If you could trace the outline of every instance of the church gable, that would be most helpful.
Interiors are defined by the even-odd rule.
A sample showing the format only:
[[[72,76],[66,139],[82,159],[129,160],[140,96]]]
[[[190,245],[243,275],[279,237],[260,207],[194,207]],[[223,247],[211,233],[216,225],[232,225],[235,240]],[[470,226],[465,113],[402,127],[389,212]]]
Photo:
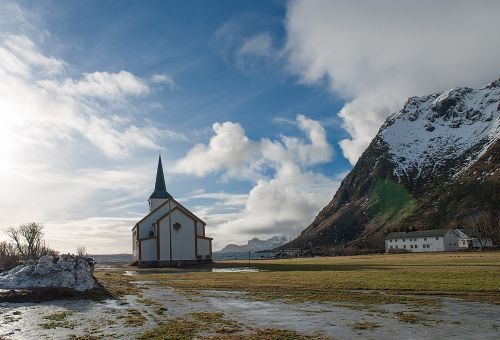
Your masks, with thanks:
[[[152,236],[154,237],[155,224],[159,218],[169,211],[169,202],[167,199],[164,203],[148,214],[136,224],[138,231],[138,235],[139,239],[147,238]],[[150,234],[153,230],[153,235]]]

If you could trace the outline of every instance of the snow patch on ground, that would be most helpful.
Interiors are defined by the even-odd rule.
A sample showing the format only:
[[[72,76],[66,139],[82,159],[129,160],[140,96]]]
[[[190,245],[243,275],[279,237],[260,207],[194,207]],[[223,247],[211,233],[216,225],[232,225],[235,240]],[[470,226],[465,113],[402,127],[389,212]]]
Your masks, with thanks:
[[[432,173],[446,165],[448,160],[457,159],[467,153],[467,157],[457,171],[466,169],[476,161],[500,136],[500,79],[478,90],[467,88],[455,88],[444,92],[422,97],[413,97],[408,100],[403,109],[390,116],[379,133],[389,147],[389,153],[396,166],[395,175],[399,177],[405,175],[411,170],[416,170],[418,176],[425,169]]]
[[[57,258],[50,256],[43,256],[38,261],[30,260],[25,264],[17,267],[1,275],[0,276],[0,289],[44,288],[50,287],[69,288],[78,291],[85,291],[96,287],[97,283],[92,274],[93,268],[89,265],[85,259],[73,256],[64,255]]]

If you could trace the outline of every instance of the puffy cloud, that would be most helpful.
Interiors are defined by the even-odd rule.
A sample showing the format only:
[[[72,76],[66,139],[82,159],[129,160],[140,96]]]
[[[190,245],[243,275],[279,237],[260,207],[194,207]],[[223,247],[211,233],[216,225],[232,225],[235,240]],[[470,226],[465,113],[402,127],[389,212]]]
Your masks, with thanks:
[[[211,137],[208,145],[198,144],[191,149],[184,158],[177,161],[174,167],[174,172],[192,174],[198,176],[204,176],[210,173],[225,170],[228,177],[253,177],[256,169],[260,166],[256,160],[258,153],[258,145],[248,139],[243,128],[239,124],[230,122],[212,124],[215,135]]]
[[[464,0],[432,1],[428,0],[411,2],[394,0],[384,1],[298,0],[289,3],[286,20],[287,38],[286,48],[292,72],[300,75],[302,82],[310,84],[327,81],[330,89],[348,101],[339,113],[351,137],[340,143],[345,155],[353,165],[375,134],[386,116],[400,107],[409,96],[421,95],[456,86],[480,86],[498,77],[498,61],[500,57],[500,45],[496,43],[500,34],[500,27],[496,24],[500,6],[499,1],[468,1]]]
[[[192,195],[188,199],[206,198],[221,202],[222,206],[218,204],[197,207],[197,212],[211,224],[211,232],[216,238],[216,247],[223,246],[222,242],[243,242],[251,235],[267,236],[282,233],[288,235],[296,235],[312,220],[317,213],[331,198],[339,183],[336,179],[331,179],[312,170],[315,165],[329,161],[333,152],[327,141],[326,130],[316,121],[299,114],[295,122],[298,128],[305,134],[306,138],[283,136],[278,140],[262,139],[258,141],[249,139],[239,124],[229,122],[214,124],[214,134],[207,144],[198,144],[189,151],[186,156],[178,161],[174,170],[181,173],[203,176],[213,173],[221,174],[224,178],[233,177],[250,179],[254,184],[248,195],[203,193]]]

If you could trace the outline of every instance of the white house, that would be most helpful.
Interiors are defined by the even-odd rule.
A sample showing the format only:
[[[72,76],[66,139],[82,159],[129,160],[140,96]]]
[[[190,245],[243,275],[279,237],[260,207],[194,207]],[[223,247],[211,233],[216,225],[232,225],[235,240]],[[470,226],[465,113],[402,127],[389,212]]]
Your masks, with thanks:
[[[177,266],[189,264],[207,263],[212,261],[212,238],[206,236],[205,231],[206,223],[173,198],[166,189],[162,165],[161,156],[159,158],[154,192],[149,198],[149,213],[136,223],[132,230],[133,244],[133,259],[140,266]]]
[[[455,230],[447,229],[436,229],[434,230],[425,230],[409,232],[394,232],[387,235],[385,239],[385,251],[388,252],[402,250],[412,252],[426,252],[449,251],[459,251],[459,236]]]
[[[455,230],[459,237],[459,248],[462,249],[475,249],[488,248],[493,246],[492,239],[488,238],[483,238],[479,239],[475,237],[469,236],[459,229]]]

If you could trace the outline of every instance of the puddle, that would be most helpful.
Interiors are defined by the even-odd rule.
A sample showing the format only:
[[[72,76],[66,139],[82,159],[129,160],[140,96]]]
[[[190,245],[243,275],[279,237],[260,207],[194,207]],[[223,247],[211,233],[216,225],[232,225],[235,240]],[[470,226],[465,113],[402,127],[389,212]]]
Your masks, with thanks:
[[[257,268],[247,267],[233,267],[229,268],[209,268],[187,269],[165,268],[160,269],[130,270],[124,271],[124,275],[131,276],[149,275],[178,274],[184,274],[196,272],[232,272],[236,273],[243,272],[257,272],[266,271]]]
[[[212,268],[212,272],[237,272],[235,273],[242,272],[260,272],[264,271],[257,268],[248,268],[242,267],[244,268]]]

